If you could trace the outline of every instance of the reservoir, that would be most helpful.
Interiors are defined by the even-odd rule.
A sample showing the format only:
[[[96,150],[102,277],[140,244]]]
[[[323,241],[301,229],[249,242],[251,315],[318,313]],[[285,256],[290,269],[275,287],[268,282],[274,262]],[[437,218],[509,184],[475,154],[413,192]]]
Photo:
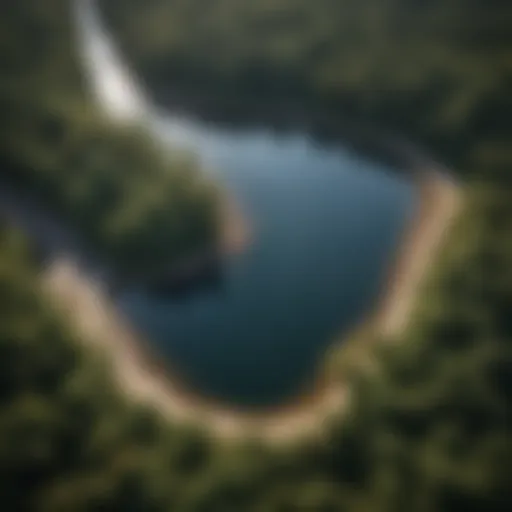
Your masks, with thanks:
[[[310,388],[327,349],[358,324],[379,298],[390,266],[416,202],[415,187],[401,175],[339,145],[322,145],[300,131],[279,134],[270,128],[233,130],[189,117],[153,109],[128,69],[120,59],[90,0],[76,0],[83,55],[90,81],[105,110],[117,115],[137,115],[140,111],[157,137],[170,145],[192,149],[208,169],[232,194],[251,228],[251,242],[244,251],[223,260],[216,280],[185,294],[155,294],[141,287],[126,290],[119,299],[119,306],[132,324],[152,344],[154,356],[177,371],[189,389],[203,396],[242,406],[271,406],[287,401]]]
[[[189,388],[205,396],[242,406],[268,406],[290,399],[310,386],[327,348],[361,320],[377,299],[415,201],[413,186],[397,174],[341,147],[324,147],[301,133],[278,135],[271,130],[230,132],[210,124],[170,116],[159,120],[157,129],[173,143],[194,149],[236,198],[252,229],[252,241],[244,252],[227,259],[222,266],[218,281],[211,287],[198,288],[189,294],[175,296],[155,295],[143,290],[132,290],[122,296],[121,305],[128,317],[153,343],[158,354],[179,370]]]

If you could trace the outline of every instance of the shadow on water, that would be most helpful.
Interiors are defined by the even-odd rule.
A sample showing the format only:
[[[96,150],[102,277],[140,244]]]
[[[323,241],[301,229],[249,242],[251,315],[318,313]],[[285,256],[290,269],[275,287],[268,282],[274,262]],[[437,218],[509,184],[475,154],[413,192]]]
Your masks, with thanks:
[[[205,294],[220,293],[224,287],[224,266],[223,262],[212,259],[191,275],[185,276],[177,276],[173,278],[167,278],[155,280],[146,284],[144,290],[151,299],[162,300],[170,302],[179,302],[194,299],[196,296]]]

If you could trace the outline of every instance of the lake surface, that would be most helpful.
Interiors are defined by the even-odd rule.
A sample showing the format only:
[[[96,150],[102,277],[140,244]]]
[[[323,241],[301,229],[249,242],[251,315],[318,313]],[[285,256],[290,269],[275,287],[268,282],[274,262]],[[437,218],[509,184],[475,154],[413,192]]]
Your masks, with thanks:
[[[245,252],[224,262],[221,278],[213,288],[199,288],[185,296],[157,296],[141,289],[128,291],[120,299],[120,306],[138,329],[144,332],[155,346],[155,351],[177,368],[193,391],[231,403],[248,406],[276,404],[293,397],[308,387],[326,350],[332,342],[357,324],[374,304],[415,201],[413,186],[398,175],[340,147],[319,145],[302,133],[278,135],[270,129],[233,132],[219,126],[156,111],[119,54],[95,7],[93,0],[75,0],[79,42],[91,88],[105,112],[117,120],[142,116],[160,140],[194,149],[203,161],[231,191],[251,225],[253,240]]]
[[[191,120],[160,118],[157,129],[173,142],[196,149],[207,166],[219,175],[238,201],[253,230],[254,240],[245,252],[225,262],[220,282],[213,288],[198,289],[186,297],[157,297],[138,289],[122,296],[122,307],[140,330],[147,333],[161,355],[178,368],[192,389],[210,397],[245,405],[271,405],[291,398],[309,385],[328,346],[338,337],[358,323],[377,298],[415,200],[413,186],[398,175],[340,147],[322,147],[303,134],[284,136],[263,130],[239,134]]]

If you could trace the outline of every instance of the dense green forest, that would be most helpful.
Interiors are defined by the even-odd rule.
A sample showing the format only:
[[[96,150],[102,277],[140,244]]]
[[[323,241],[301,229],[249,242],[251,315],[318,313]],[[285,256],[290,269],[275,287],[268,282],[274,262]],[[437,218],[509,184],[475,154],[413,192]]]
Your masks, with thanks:
[[[435,155],[462,172],[478,172],[485,164],[480,161],[492,152],[497,160],[512,158],[509,141],[512,104],[510,97],[512,69],[512,5],[505,0],[320,0],[316,2],[301,0],[153,0],[149,3],[136,0],[102,0],[104,11],[133,65],[162,98],[209,98],[210,102],[226,108],[238,97],[242,108],[252,104],[271,105],[270,111],[285,104],[312,112],[323,110],[342,121],[355,118],[374,122],[388,130],[393,129],[434,150]]]
[[[145,268],[166,270],[189,255],[215,247],[219,234],[219,215],[215,213],[218,205],[216,188],[204,179],[193,159],[177,151],[167,154],[152,141],[148,133],[135,126],[113,126],[93,110],[82,105],[45,102],[41,103],[4,97],[3,112],[8,129],[1,139],[3,160],[2,177],[17,186],[29,189],[55,212],[62,214],[69,224],[79,230],[100,255],[125,275],[142,275]]]
[[[88,98],[78,59],[74,55],[70,4],[55,0],[45,5],[35,0],[2,5],[0,16],[2,74],[0,78],[0,131],[1,177],[32,192],[79,230],[100,255],[125,274],[140,274],[143,268],[163,269],[197,251],[210,250],[217,242],[219,232],[217,191],[213,183],[207,182],[193,158],[178,151],[166,151],[155,143],[143,127],[115,125],[105,119]]]
[[[5,511],[293,512],[508,511],[512,509],[512,279],[511,122],[512,49],[511,8],[507,1],[306,0],[109,0],[103,3],[128,55],[150,82],[162,81],[221,100],[237,93],[243,102],[280,102],[290,98],[314,111],[326,108],[340,118],[347,115],[377,121],[423,143],[468,180],[466,206],[425,289],[413,321],[402,343],[378,351],[379,372],[354,376],[354,404],[347,416],[326,426],[322,440],[277,448],[254,443],[221,443],[201,431],[176,427],[124,398],[109,376],[109,365],[97,354],[81,348],[73,329],[45,297],[30,245],[5,225],[0,230],[0,500]],[[183,212],[209,210],[212,199],[199,174],[184,163],[166,178],[168,164],[133,127],[124,132],[104,121],[87,99],[73,50],[68,1],[62,0],[4,2],[0,8],[1,109],[0,156],[4,176],[36,192],[118,262],[119,247],[132,247],[134,261],[155,254],[151,231],[143,228],[157,216],[164,231]],[[183,180],[183,206],[151,196],[151,189],[166,194],[173,179]],[[184,235],[173,235],[158,257],[193,243]],[[43,124],[43,141],[28,127]],[[199,233],[212,229],[201,223]]]

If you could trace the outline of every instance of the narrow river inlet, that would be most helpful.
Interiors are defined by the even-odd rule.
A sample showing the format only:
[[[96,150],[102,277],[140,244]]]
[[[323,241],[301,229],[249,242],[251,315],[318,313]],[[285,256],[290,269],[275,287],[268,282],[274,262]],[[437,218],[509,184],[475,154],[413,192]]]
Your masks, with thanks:
[[[233,195],[251,226],[251,242],[242,253],[227,257],[207,286],[196,287],[188,293],[157,294],[143,287],[126,290],[119,299],[119,306],[132,324],[150,340],[156,353],[182,376],[189,388],[203,396],[242,406],[268,406],[282,403],[310,388],[328,347],[360,322],[375,304],[407,223],[416,204],[416,192],[413,184],[394,172],[340,146],[319,144],[300,131],[280,136],[270,129],[236,131],[193,119],[160,112],[147,118],[157,136],[170,144],[192,149]],[[77,0],[85,54],[93,81],[111,80],[96,87],[98,94],[119,87],[109,96],[118,100],[117,110],[122,111],[125,105],[143,109],[146,101],[138,87],[123,87],[123,82],[132,78],[109,45],[111,41],[101,26],[90,1]]]

